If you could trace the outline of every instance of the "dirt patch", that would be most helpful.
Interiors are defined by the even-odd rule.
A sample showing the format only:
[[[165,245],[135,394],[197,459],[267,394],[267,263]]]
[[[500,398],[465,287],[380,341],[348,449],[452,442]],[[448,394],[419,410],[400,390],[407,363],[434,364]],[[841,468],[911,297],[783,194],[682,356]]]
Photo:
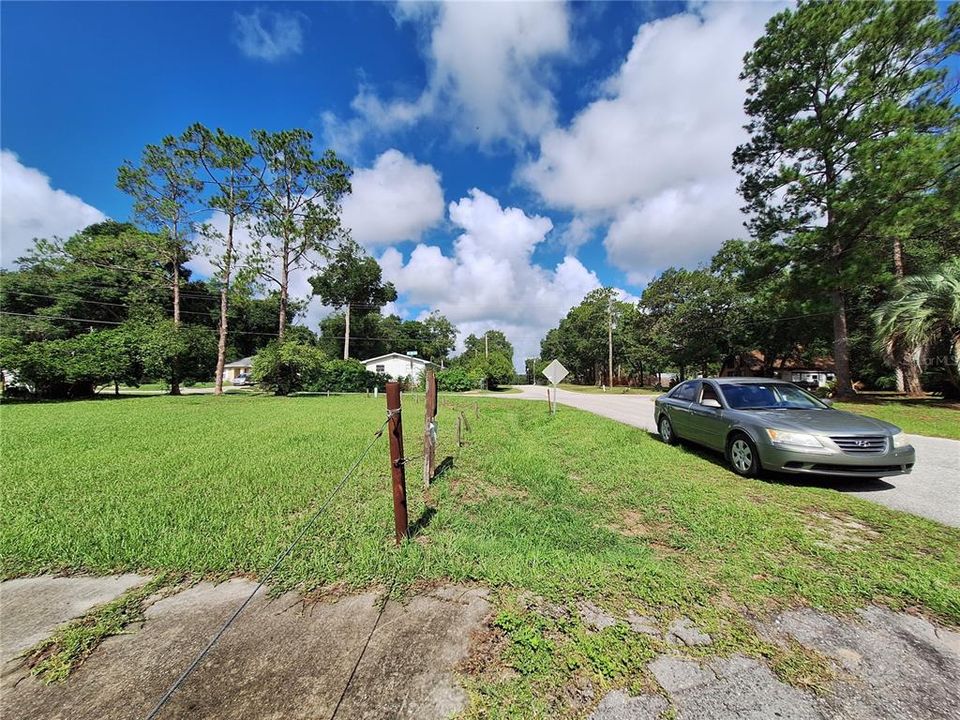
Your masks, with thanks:
[[[632,538],[645,538],[650,540],[651,545],[663,544],[665,540],[671,533],[676,532],[676,528],[672,523],[664,521],[650,521],[642,514],[634,510],[627,509],[619,513],[615,521],[606,526],[610,531]]]
[[[478,503],[491,498],[504,498],[516,500],[526,500],[530,494],[524,489],[513,486],[502,486],[494,485],[486,481],[472,478],[458,480],[452,487],[458,494],[461,499],[469,503]]]
[[[493,615],[486,617],[483,627],[471,633],[467,656],[457,667],[457,671],[465,675],[475,677],[484,677],[489,680],[496,681],[501,681],[517,675],[516,671],[503,662],[503,657],[509,643],[505,633],[500,629],[492,625]]]
[[[805,514],[804,521],[806,526],[814,532],[817,538],[814,542],[819,546],[837,550],[857,550],[862,549],[882,536],[878,531],[847,513],[839,512],[827,512],[815,509],[810,509]]]

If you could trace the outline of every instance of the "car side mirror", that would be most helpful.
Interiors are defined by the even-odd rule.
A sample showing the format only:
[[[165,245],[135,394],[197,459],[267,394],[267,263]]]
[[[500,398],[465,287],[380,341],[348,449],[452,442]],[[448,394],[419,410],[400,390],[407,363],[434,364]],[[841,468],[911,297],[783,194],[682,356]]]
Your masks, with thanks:
[[[708,407],[719,409],[722,407],[719,401],[711,398],[707,398],[702,400],[700,404],[703,406]]]
[[[821,398],[821,402],[822,402],[828,407],[832,407],[834,403],[834,401],[828,398]]]

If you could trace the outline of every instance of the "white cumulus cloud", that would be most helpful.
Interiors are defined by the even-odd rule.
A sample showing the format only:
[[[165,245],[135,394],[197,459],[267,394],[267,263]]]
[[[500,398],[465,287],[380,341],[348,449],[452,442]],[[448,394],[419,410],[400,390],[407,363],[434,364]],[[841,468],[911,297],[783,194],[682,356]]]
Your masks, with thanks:
[[[368,247],[410,240],[418,241],[424,232],[435,225],[444,217],[444,202],[439,173],[431,166],[419,163],[395,149],[391,149],[378,156],[372,167],[355,170],[352,179],[352,193],[343,200],[343,226],[350,228],[356,241]]]
[[[463,336],[495,328],[504,332],[516,348],[515,363],[522,367],[524,358],[538,354],[542,335],[588,292],[601,286],[597,276],[574,257],[568,255],[554,268],[544,268],[532,262],[532,254],[554,226],[547,217],[529,215],[517,208],[501,206],[497,199],[475,188],[467,196],[449,205],[449,220],[463,231],[454,241],[451,254],[444,254],[440,247],[418,244],[407,259],[395,248],[386,249],[380,258],[386,280],[394,282],[405,303],[437,309],[457,325]]]
[[[402,2],[396,6],[397,21],[417,23],[427,40],[422,50],[428,69],[428,83],[419,95],[412,98],[386,98],[369,85],[361,86],[351,105],[356,115],[346,121],[328,113],[323,116],[329,141],[349,153],[366,132],[388,132],[414,124],[432,115],[449,122],[460,140],[484,145],[503,140],[514,146],[537,136],[555,123],[556,109],[547,63],[570,52],[571,46],[567,5],[551,2],[484,3],[448,2],[436,6],[415,2]]]
[[[0,153],[0,241],[0,265],[9,267],[30,248],[35,238],[67,237],[91,224],[107,219],[103,213],[76,196],[51,186],[50,178],[39,170],[22,164],[14,152],[4,149]]]
[[[671,264],[689,264],[706,259],[726,239],[743,233],[731,153],[745,138],[743,109],[744,83],[738,79],[744,54],[762,33],[765,21],[781,6],[772,4],[711,3],[640,26],[624,64],[604,85],[604,94],[578,113],[567,128],[550,129],[541,136],[539,156],[518,170],[519,178],[537,191],[548,204],[582,213],[607,213],[613,220],[605,241],[610,260],[636,279]]]
[[[233,41],[246,57],[270,62],[302,52],[305,27],[307,19],[302,13],[256,8],[248,13],[235,12],[233,18],[234,28]]]

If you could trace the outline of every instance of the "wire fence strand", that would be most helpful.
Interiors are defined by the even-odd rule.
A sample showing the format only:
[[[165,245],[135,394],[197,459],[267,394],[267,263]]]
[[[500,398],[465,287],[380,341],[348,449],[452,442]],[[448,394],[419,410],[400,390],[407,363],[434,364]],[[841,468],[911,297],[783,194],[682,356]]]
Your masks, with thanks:
[[[255,588],[225,622],[191,663],[184,670],[167,690],[147,716],[147,720],[156,720],[165,706],[189,676],[199,665],[283,562],[292,552],[316,522],[368,454],[376,442],[383,434],[385,428],[395,413],[389,410],[386,418],[367,445],[320,506],[303,526],[289,546],[283,551]]]

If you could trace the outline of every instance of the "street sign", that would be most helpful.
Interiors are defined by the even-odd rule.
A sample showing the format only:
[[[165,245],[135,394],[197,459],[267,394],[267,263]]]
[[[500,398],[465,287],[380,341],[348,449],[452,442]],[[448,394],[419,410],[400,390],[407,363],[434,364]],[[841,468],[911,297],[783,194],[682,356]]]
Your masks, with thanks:
[[[542,372],[545,377],[553,384],[555,385],[561,382],[568,375],[568,371],[558,360],[554,359]]]

